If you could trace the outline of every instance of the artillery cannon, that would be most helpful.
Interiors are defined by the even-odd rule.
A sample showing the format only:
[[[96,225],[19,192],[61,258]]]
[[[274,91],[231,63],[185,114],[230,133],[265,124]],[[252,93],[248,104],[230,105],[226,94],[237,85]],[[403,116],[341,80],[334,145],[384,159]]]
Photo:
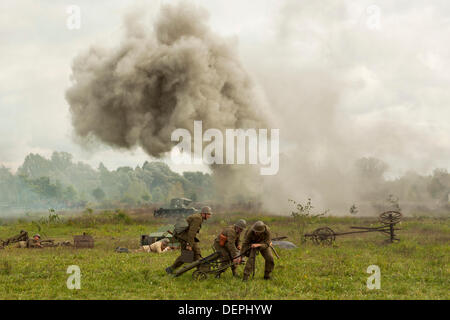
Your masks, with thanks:
[[[398,241],[401,239],[396,238],[395,231],[402,230],[394,227],[401,220],[402,216],[401,212],[393,211],[388,211],[380,214],[379,216],[379,220],[383,226],[375,227],[359,227],[353,226],[349,228],[354,229],[359,229],[359,231],[342,232],[338,233],[334,231],[328,227],[322,227],[315,230],[312,233],[304,235],[305,239],[310,239],[314,243],[318,245],[332,245],[334,242],[337,236],[352,234],[364,233],[371,232],[380,232],[389,235],[389,240],[392,244],[394,241]]]

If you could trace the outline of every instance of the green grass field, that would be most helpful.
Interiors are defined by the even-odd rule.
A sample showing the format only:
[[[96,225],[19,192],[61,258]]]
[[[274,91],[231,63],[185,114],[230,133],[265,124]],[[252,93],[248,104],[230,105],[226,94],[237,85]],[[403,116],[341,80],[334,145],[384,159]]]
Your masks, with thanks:
[[[214,238],[223,226],[241,217],[251,222],[261,219],[269,225],[275,236],[286,236],[300,247],[294,250],[277,249],[282,259],[275,259],[275,268],[272,281],[263,280],[263,259],[258,255],[255,279],[244,284],[240,279],[233,278],[229,270],[220,279],[210,278],[203,281],[192,281],[191,270],[178,278],[173,278],[165,274],[164,269],[173,262],[180,252],[176,251],[159,255],[144,253],[117,253],[113,250],[118,246],[138,249],[140,235],[154,231],[168,222],[151,216],[104,218],[95,216],[69,219],[38,225],[29,220],[3,221],[0,227],[0,240],[17,234],[23,229],[32,234],[38,231],[50,239],[74,241],[71,236],[85,232],[94,236],[95,249],[54,248],[36,249],[20,249],[12,245],[0,251],[0,299],[261,299],[450,299],[450,279],[449,264],[450,218],[424,218],[404,219],[399,226],[402,230],[398,232],[401,242],[393,244],[385,244],[385,235],[374,233],[338,237],[334,246],[328,247],[316,246],[311,243],[301,244],[299,234],[291,217],[267,216],[234,213],[226,215],[216,215],[203,225],[200,236],[203,257],[212,252],[211,246]],[[328,217],[306,228],[311,231],[320,226],[329,226],[335,231],[347,231],[351,225],[362,226],[377,225],[376,218],[342,218]],[[66,281],[69,276],[66,272],[69,265],[78,265],[81,270],[81,290],[67,290]],[[369,265],[378,265],[381,271],[381,289],[369,290],[365,284],[369,275],[366,271]],[[243,266],[238,270],[242,274]]]

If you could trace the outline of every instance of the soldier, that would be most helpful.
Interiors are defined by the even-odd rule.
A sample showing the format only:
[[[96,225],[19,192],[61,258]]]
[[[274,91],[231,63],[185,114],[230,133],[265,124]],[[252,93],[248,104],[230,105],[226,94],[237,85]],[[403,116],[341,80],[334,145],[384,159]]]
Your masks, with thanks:
[[[188,226],[185,231],[175,235],[180,242],[181,250],[189,250],[194,252],[194,261],[201,259],[201,254],[200,249],[198,244],[199,240],[196,238],[196,234],[200,231],[201,226],[204,220],[206,220],[210,218],[212,214],[211,208],[207,206],[202,208],[201,213],[195,213],[187,217],[186,220]],[[172,265],[165,269],[168,274],[173,274],[174,270],[181,266],[184,262],[182,260],[181,256],[179,256]]]
[[[242,231],[246,228],[246,220],[241,219],[232,226],[226,227],[217,237],[214,242],[214,249],[221,254],[221,267],[223,267],[231,261],[233,261],[231,268],[233,276],[237,277],[236,268],[237,270],[236,264],[238,264],[242,261],[241,257],[237,257],[240,253],[240,235]],[[221,274],[227,270],[225,269],[218,273],[216,277],[219,278]]]
[[[145,245],[140,247],[142,248],[139,249],[134,251],[134,252],[138,252],[157,253],[162,253],[171,250],[170,246],[169,245],[170,241],[167,237],[163,239],[155,242],[150,245]]]
[[[38,234],[35,234],[32,239],[28,239],[27,244],[27,248],[41,248],[43,247],[40,242],[41,238],[42,237]]]
[[[270,274],[273,270],[274,266],[274,259],[272,253],[270,249],[271,241],[271,236],[269,227],[261,221],[256,221],[247,231],[245,235],[243,244],[242,248],[242,252],[249,257],[245,266],[244,271],[243,281],[247,281],[252,270],[254,270],[255,259],[256,257],[256,252],[259,251],[265,260],[265,264],[264,279],[270,279]]]

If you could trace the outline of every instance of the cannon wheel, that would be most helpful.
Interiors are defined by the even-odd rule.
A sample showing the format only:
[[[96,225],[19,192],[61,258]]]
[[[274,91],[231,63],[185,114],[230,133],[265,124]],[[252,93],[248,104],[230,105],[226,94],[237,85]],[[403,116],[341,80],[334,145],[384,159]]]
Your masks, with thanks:
[[[402,218],[402,214],[400,212],[394,211],[388,211],[381,213],[379,217],[380,222],[386,225],[394,224],[398,223],[401,219]]]
[[[207,279],[207,274],[205,272],[198,270],[197,270],[193,272],[192,277],[193,279],[198,281],[202,281]]]
[[[335,240],[335,233],[331,228],[327,227],[323,227],[315,230],[312,234],[312,240],[315,244],[320,245],[318,244],[325,245],[332,245]]]

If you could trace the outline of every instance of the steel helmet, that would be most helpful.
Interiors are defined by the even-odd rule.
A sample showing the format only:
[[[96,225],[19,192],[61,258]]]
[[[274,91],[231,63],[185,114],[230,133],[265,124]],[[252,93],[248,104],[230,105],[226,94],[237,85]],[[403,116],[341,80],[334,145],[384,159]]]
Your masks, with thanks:
[[[208,206],[206,206],[201,209],[201,213],[212,214],[211,208]]]
[[[265,226],[264,222],[260,221],[256,221],[252,227],[252,231],[257,232],[264,232],[265,230]]]
[[[243,230],[245,229],[247,225],[245,220],[243,219],[241,219],[239,220],[233,225]]]
[[[41,238],[42,237],[38,234],[36,234],[32,237],[34,238],[37,237]]]

